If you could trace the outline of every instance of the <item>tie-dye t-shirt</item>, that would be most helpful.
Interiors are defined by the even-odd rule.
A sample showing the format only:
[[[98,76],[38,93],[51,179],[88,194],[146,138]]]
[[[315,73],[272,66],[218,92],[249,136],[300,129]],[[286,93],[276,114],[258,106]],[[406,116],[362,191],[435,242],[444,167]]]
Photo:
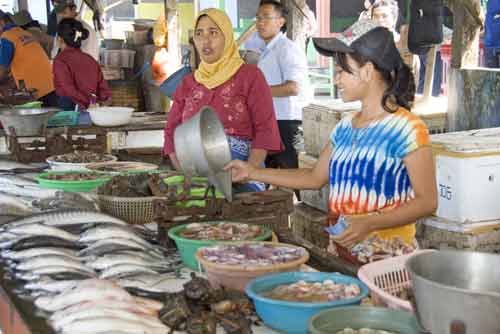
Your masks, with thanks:
[[[363,214],[396,207],[414,197],[412,186],[403,159],[411,152],[423,146],[429,145],[429,136],[427,128],[424,122],[406,109],[401,108],[397,111],[362,128],[353,128],[352,123],[353,114],[340,121],[333,131],[330,138],[334,149],[330,162],[330,191],[329,208],[332,216]]]

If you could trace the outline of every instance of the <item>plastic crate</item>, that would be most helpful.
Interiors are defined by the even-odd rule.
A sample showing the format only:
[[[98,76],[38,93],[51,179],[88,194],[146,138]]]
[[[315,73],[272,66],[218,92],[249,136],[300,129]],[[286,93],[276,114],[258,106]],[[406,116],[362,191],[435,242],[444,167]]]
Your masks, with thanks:
[[[56,114],[49,118],[48,122],[48,126],[51,127],[70,126],[74,126],[78,124],[79,114],[79,112],[75,111],[61,111],[56,113]]]
[[[378,261],[364,265],[359,269],[358,274],[359,279],[368,286],[374,304],[378,306],[384,306],[393,309],[403,310],[413,312],[412,302],[396,297],[396,294],[411,287],[411,282],[410,275],[405,268],[405,264],[408,259],[421,250],[413,253]]]

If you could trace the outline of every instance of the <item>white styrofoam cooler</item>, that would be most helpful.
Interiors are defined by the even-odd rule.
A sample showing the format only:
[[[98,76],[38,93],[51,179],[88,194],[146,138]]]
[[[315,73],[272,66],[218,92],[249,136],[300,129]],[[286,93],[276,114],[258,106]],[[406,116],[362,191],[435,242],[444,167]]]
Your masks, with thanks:
[[[442,218],[458,222],[476,222],[500,219],[500,127],[487,129],[432,135],[432,145],[435,158],[438,193],[438,207],[436,215]]]

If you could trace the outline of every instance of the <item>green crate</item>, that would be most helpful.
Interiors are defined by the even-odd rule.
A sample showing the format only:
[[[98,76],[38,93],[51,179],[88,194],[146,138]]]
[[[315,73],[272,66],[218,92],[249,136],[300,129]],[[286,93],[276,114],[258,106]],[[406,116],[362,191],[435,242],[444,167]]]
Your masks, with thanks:
[[[38,101],[32,101],[34,102],[30,102],[23,104],[14,106],[14,108],[21,109],[27,108],[25,109],[32,108],[42,108],[42,102]]]
[[[70,126],[74,126],[78,124],[79,112],[75,111],[60,111],[55,114],[49,118],[48,122],[48,126],[51,127]]]

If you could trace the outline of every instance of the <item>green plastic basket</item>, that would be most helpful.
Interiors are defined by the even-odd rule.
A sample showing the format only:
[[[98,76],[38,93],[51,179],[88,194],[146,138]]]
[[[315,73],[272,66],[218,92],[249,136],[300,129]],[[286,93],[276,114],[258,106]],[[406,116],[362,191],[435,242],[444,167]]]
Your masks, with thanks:
[[[102,177],[94,180],[71,181],[57,180],[51,180],[44,178],[50,175],[61,175],[75,173],[82,173],[82,171],[63,171],[57,172],[53,171],[39,174],[34,178],[39,182],[40,187],[45,188],[57,189],[70,192],[87,192],[91,191],[110,180],[111,176],[103,174]]]
[[[42,108],[42,105],[43,103],[39,101],[32,101],[34,102],[30,102],[23,104],[14,106],[14,108],[21,109],[31,109]]]
[[[194,177],[191,179],[192,183],[189,196],[194,197],[204,197],[206,190],[206,186],[208,183],[207,178],[203,177]],[[183,193],[183,189],[184,175],[176,175],[164,179],[163,181],[169,186],[177,186],[177,194]],[[191,207],[205,207],[206,201],[204,200],[192,200],[188,201],[178,202],[178,206],[186,208]],[[216,198],[224,199],[224,196],[221,192],[217,191],[215,193]],[[196,187],[198,183],[200,186]]]
[[[180,254],[182,260],[185,266],[191,269],[195,270],[199,269],[197,260],[195,255],[199,248],[221,243],[234,242],[234,241],[201,240],[183,238],[179,234],[186,228],[187,224],[183,224],[172,228],[168,232],[168,236],[175,241]],[[261,235],[247,241],[263,241],[270,240],[272,236],[272,231],[268,228],[264,226],[260,226],[264,232]],[[215,225],[218,222],[214,222]]]
[[[397,333],[406,334],[418,334],[422,333],[419,327],[417,320],[413,314],[408,312],[384,308],[363,306],[355,306],[349,307],[335,308],[323,311],[312,317],[309,322],[309,329],[308,333],[315,334],[322,334],[337,333],[347,328],[359,329],[366,328],[381,330]]]
[[[48,122],[48,126],[51,127],[70,126],[74,126],[78,124],[79,112],[75,111],[60,111],[55,114],[49,118]]]

